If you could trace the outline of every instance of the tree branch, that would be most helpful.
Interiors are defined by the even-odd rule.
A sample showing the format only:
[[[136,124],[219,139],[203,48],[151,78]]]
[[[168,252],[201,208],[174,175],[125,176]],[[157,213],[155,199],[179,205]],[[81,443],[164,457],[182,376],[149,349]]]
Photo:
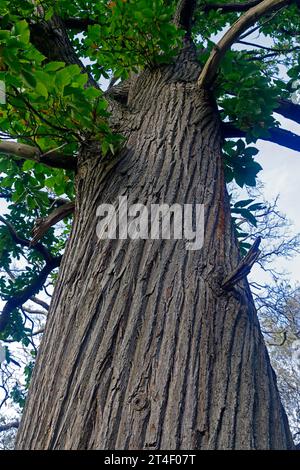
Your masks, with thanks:
[[[239,41],[235,41],[239,44],[246,45],[257,48],[276,53],[283,54],[292,53],[290,52],[298,51],[300,47],[300,46],[295,46],[288,49],[276,48],[269,47],[267,46],[249,42],[248,41],[238,40]],[[247,53],[255,53],[258,51],[247,51]]]
[[[29,299],[29,300],[36,304],[41,306],[41,307],[47,311],[49,310],[49,305],[44,301],[34,296]],[[8,267],[4,268],[4,269],[10,278],[14,281],[16,280],[16,277]],[[47,315],[45,312],[44,315]],[[27,310],[29,309],[25,309],[23,310]]]
[[[62,20],[64,24],[67,29],[74,29],[80,31],[86,31],[88,28],[88,26],[92,26],[98,24],[99,24],[99,22],[93,19],[87,18],[63,18]]]
[[[257,139],[272,142],[295,151],[300,152],[300,136],[284,129],[278,128],[268,129],[269,136],[261,136]],[[233,125],[229,123],[223,123],[222,126],[223,134],[224,138],[242,138],[246,137],[247,132],[239,129]]]
[[[191,33],[193,17],[197,1],[195,0],[179,0],[177,4],[176,13],[175,11],[174,20],[175,25],[179,27],[184,29],[187,33],[187,36],[190,36]]]
[[[268,13],[279,9],[292,3],[292,0],[264,0],[252,8],[251,8],[236,21],[224,35],[217,45],[213,49],[198,79],[198,86],[205,88],[209,88],[215,79],[220,63],[226,52],[239,37],[243,33],[263,16]]]
[[[56,224],[63,219],[74,212],[75,206],[75,202],[69,202],[57,208],[46,217],[41,219],[37,220],[33,229],[33,237],[31,241],[31,246],[37,246],[38,242],[49,229],[51,227]]]
[[[205,4],[203,8],[205,12],[220,10],[224,13],[239,12],[244,12],[257,5],[262,2],[260,1],[262,0],[249,0],[248,2],[240,3],[230,3],[226,4],[220,3]]]
[[[37,22],[36,19],[29,21],[29,25],[31,36],[31,43],[50,61],[61,61],[66,63],[67,65],[76,64],[88,75],[88,85],[99,88],[99,85],[87,71],[85,67],[77,55],[73,47],[68,35],[67,29],[75,29],[86,30],[89,24],[99,24],[88,19],[76,19],[76,18],[64,20],[57,15],[53,15],[51,19],[47,21],[44,20],[44,12],[43,8],[40,4],[37,8],[36,14],[40,16],[40,18]],[[9,24],[8,27],[11,28],[14,24]],[[4,18],[0,16],[0,21]],[[25,18],[28,22],[28,18]]]
[[[9,430],[14,429],[18,429],[19,425],[19,420],[18,422],[17,420],[3,425],[0,425],[0,432],[8,431]]]
[[[14,142],[4,141],[0,141],[0,154],[9,155],[25,160],[32,160],[37,162],[42,163],[50,167],[63,169],[70,170],[76,170],[76,159],[73,157],[58,153],[54,150],[46,153],[47,154],[42,154],[38,148],[30,146],[26,144],[22,144]]]
[[[47,303],[40,299],[34,296],[29,299],[29,300],[44,308],[44,309],[48,311],[49,309],[49,305]]]
[[[293,103],[290,101],[286,99],[279,99],[278,104],[278,106],[274,111],[279,114],[286,118],[294,121],[300,124],[300,105]]]
[[[48,276],[53,270],[59,266],[62,258],[62,255],[57,257],[53,258],[48,262],[46,264],[43,269],[42,269],[33,283],[28,286],[8,300],[5,305],[0,316],[0,333],[2,333],[6,328],[10,320],[10,316],[13,311],[17,308],[21,306],[25,303],[42,289],[46,281]]]
[[[283,338],[281,342],[279,343],[268,343],[268,346],[277,346],[279,347],[284,345],[287,340],[288,336],[288,335],[287,331],[284,331],[283,334]]]
[[[41,254],[45,261],[48,262],[52,260],[52,257],[48,250],[40,243],[35,244],[33,248],[30,241],[19,236],[15,230],[12,224],[4,218],[5,217],[0,216],[0,221],[4,224],[5,224],[8,229],[11,236],[15,243],[21,245],[21,246],[34,249]]]
[[[25,312],[31,314],[29,315],[33,315],[46,316],[47,318],[47,312],[40,310],[36,310],[28,307],[24,307],[24,306],[22,307]],[[33,299],[29,299],[30,301]]]

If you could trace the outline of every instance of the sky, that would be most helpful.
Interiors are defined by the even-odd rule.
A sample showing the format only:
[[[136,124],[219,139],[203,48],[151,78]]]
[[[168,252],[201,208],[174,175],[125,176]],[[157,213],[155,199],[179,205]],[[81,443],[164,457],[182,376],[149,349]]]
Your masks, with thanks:
[[[279,194],[278,206],[281,212],[285,213],[293,225],[293,234],[300,233],[300,153],[269,142],[258,141],[257,146],[259,153],[256,157],[256,159],[264,169],[259,173],[259,177],[264,184],[264,195],[267,201],[271,201]],[[300,281],[300,254],[291,260],[280,260],[279,265],[291,273],[291,279],[295,282]],[[276,115],[276,117],[284,126],[288,130],[300,134],[300,126],[289,120]]]

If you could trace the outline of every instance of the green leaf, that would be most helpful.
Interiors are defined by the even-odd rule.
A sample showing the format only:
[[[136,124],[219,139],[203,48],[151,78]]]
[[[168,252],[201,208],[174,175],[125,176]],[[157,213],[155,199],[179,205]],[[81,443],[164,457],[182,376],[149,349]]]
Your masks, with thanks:
[[[253,199],[246,199],[248,200],[243,200],[239,201],[234,204],[234,207],[238,208],[242,208],[250,204],[255,200]]]
[[[26,70],[22,70],[21,73],[23,79],[26,85],[27,85],[32,88],[36,88],[37,84],[36,80],[34,75]]]

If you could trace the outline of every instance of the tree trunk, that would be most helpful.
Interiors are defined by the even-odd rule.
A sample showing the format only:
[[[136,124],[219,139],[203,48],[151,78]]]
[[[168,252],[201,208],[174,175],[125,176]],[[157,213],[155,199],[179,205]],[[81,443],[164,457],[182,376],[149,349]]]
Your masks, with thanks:
[[[274,375],[263,340],[247,281],[243,281],[231,292],[224,292],[219,285],[238,263],[239,254],[231,223],[229,203],[223,176],[220,124],[216,106],[211,96],[196,86],[199,68],[192,55],[185,51],[175,65],[141,73],[131,86],[128,102],[130,115],[123,127],[129,138],[117,162],[106,170],[94,146],[83,147],[79,160],[76,210],[72,231],[63,260],[17,441],[17,449],[284,449],[293,447],[286,416],[281,404]],[[205,204],[205,243],[201,250],[187,251],[184,240],[99,240],[96,235],[96,208],[103,203],[117,204],[119,196],[127,195],[128,203]]]

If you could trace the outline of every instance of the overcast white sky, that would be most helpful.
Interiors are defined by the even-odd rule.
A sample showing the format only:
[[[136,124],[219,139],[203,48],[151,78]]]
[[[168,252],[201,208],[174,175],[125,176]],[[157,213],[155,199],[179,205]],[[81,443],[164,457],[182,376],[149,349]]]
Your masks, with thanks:
[[[272,201],[279,193],[280,197],[278,204],[281,211],[286,214],[293,224],[293,233],[300,233],[300,153],[268,142],[258,141],[257,146],[261,152],[255,157],[264,169],[259,174],[260,179],[264,182],[265,186],[264,191],[265,198]],[[300,278],[300,255],[299,255],[288,261],[281,261],[281,265],[288,271],[291,272],[291,277],[296,283]],[[279,120],[287,130],[294,132],[300,135],[300,125],[281,117]]]

